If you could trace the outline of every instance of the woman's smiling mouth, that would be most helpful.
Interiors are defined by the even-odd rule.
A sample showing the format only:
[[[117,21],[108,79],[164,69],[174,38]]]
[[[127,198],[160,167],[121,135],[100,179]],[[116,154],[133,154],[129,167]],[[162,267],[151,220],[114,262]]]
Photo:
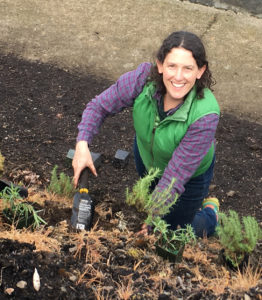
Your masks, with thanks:
[[[177,84],[171,81],[171,83],[174,87],[179,88],[184,87],[185,86],[184,82],[183,84]]]

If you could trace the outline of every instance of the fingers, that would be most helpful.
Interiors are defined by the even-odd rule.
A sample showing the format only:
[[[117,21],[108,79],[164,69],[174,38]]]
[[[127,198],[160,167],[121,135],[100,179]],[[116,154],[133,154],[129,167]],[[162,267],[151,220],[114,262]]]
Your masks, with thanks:
[[[148,234],[148,228],[146,224],[143,224],[140,231],[135,234],[138,236],[142,236],[140,235],[144,236],[147,236]]]
[[[91,171],[93,175],[97,177],[97,174],[96,169],[93,163],[92,165],[88,166]]]
[[[84,168],[84,164],[80,164],[75,154],[74,160],[73,158],[72,166],[74,170],[74,176],[73,181],[75,189],[76,188],[78,183],[79,178],[81,173]]]
[[[73,184],[74,182],[74,187],[76,188],[77,187],[79,178],[82,170],[78,169],[74,172]]]
[[[147,230],[147,225],[144,223],[141,227],[142,230]]]
[[[77,187],[78,183],[81,173],[85,168],[85,167],[83,168],[77,168],[74,173],[73,183],[75,188]],[[92,166],[87,166],[91,171],[93,175],[97,177],[97,173],[95,168],[94,165],[90,165]]]
[[[90,152],[86,141],[81,141],[77,143],[75,152],[72,164],[74,171],[74,177],[73,181],[75,188],[77,187],[80,176],[82,171],[87,167],[89,168],[94,176],[98,176],[97,175],[96,169],[93,163],[92,157]]]

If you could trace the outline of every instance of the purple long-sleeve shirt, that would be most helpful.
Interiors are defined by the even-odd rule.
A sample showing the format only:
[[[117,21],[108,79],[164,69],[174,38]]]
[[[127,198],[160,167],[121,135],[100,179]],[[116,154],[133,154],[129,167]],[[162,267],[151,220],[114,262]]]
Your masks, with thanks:
[[[177,193],[181,195],[185,190],[184,186],[192,176],[200,164],[210,147],[214,139],[215,134],[219,119],[218,114],[209,114],[195,121],[189,128],[179,145],[175,150],[155,190],[155,192],[165,190],[170,184],[173,177],[177,179],[171,191],[171,198]],[[150,71],[151,63],[141,63],[137,69],[124,74],[110,87],[87,104],[86,108],[83,113],[81,123],[78,125],[79,133],[76,141],[84,140],[91,144],[94,135],[98,133],[100,127],[106,117],[110,114],[114,114],[119,112],[124,108],[133,106],[134,101],[143,89]]]

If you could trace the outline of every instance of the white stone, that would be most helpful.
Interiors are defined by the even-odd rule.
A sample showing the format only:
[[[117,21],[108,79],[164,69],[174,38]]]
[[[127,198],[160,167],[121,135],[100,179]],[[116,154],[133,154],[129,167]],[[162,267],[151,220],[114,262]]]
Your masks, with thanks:
[[[27,286],[27,282],[25,281],[19,281],[16,285],[18,288],[23,289]]]

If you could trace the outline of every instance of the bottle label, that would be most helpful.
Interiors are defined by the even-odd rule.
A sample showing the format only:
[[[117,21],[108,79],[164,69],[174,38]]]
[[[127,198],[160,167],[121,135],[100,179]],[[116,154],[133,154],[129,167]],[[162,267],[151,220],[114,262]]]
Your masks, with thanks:
[[[84,230],[85,229],[85,225],[83,224],[77,223],[76,225],[76,229]]]
[[[79,209],[78,214],[78,223],[86,224],[91,215],[91,202],[88,200],[84,199],[80,199]]]

